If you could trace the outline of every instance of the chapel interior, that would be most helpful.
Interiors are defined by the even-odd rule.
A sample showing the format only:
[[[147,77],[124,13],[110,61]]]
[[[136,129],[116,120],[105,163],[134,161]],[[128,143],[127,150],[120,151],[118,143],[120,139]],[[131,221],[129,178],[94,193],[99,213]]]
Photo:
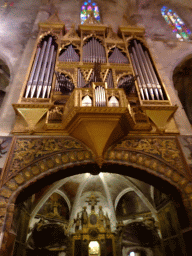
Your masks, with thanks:
[[[75,0],[0,0],[0,255],[7,256],[160,256],[177,255],[190,256],[192,252],[192,116],[192,2],[188,0],[89,0],[85,1]]]
[[[131,167],[127,168],[116,165],[104,165],[101,170],[97,165],[87,165],[85,166],[73,168],[72,173],[78,173],[82,171],[84,173],[73,175],[67,178],[61,179],[63,175],[63,170],[46,178],[41,181],[21,192],[17,199],[16,208],[13,224],[16,230],[22,230],[17,236],[13,255],[19,255],[25,250],[26,255],[118,255],[120,250],[122,255],[164,255],[162,250],[163,246],[167,252],[170,252],[176,248],[182,254],[186,253],[181,234],[181,230],[188,226],[188,216],[183,214],[183,207],[180,195],[176,189],[169,184],[148,174],[142,175],[141,170]],[[123,173],[128,169],[130,177],[118,173]],[[171,244],[173,237],[176,238],[177,244]],[[161,217],[161,226],[155,221]],[[97,246],[92,248],[90,243],[97,243]],[[122,170],[116,173],[118,168]],[[162,238],[165,244],[162,246]]]

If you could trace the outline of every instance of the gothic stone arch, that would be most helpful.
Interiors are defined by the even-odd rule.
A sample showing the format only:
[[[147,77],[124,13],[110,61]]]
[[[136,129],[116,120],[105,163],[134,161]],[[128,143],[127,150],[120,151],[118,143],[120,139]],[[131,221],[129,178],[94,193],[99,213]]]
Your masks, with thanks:
[[[41,137],[25,138],[19,137],[13,139],[12,147],[7,164],[3,172],[0,194],[0,230],[1,234],[0,239],[1,255],[9,255],[7,249],[7,245],[9,241],[14,240],[15,235],[11,229],[14,210],[14,203],[19,193],[24,189],[28,187],[44,177],[60,170],[64,170],[68,168],[91,163],[95,163],[95,157],[87,147],[72,137],[64,136],[59,138]],[[136,167],[167,181],[176,187],[181,193],[184,205],[188,213],[192,212],[192,183],[188,168],[185,162],[176,137],[137,137],[132,136],[125,139],[118,144],[109,149],[105,154],[104,163]],[[66,177],[74,174],[71,172],[66,174]],[[117,173],[122,172],[118,170]],[[192,223],[192,218],[190,215],[191,221]],[[120,173],[124,175],[125,173]]]

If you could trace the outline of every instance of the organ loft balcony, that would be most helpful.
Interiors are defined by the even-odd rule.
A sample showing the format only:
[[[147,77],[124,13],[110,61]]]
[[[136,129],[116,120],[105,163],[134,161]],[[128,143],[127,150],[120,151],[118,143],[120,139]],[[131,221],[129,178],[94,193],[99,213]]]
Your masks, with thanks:
[[[95,154],[99,163],[102,162],[104,152],[107,148],[120,139],[127,135],[130,130],[133,130],[136,124],[132,110],[123,89],[107,89],[107,83],[99,82],[93,82],[90,88],[75,88],[66,104],[62,121],[64,129],[68,131],[69,134],[85,143]]]

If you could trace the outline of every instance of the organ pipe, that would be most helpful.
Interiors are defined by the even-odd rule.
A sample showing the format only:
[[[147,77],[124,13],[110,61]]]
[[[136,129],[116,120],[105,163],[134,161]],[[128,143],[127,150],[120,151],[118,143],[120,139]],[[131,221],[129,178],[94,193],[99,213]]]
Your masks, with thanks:
[[[105,90],[102,86],[98,86],[97,88],[96,86],[95,93],[95,103],[96,107],[102,107],[106,106],[106,101]]]
[[[140,44],[138,44],[138,47],[143,60],[143,62],[145,65],[149,79],[155,94],[157,99],[159,100],[159,96],[158,91],[152,76],[151,71],[149,67],[148,63],[146,59],[146,57]]]
[[[48,66],[46,72],[45,79],[43,85],[43,93],[42,98],[45,98],[46,93],[48,85],[49,78],[50,74],[51,66],[53,59],[54,49],[54,45],[51,46],[51,50],[50,52]]]
[[[48,98],[49,98],[51,90],[53,76],[55,67],[56,56],[57,54],[55,50],[53,57],[51,66],[51,70],[49,78],[48,86],[47,90],[48,88],[47,97]]]
[[[48,42],[44,41],[42,50],[41,51],[40,57],[38,63],[37,68],[35,73],[34,78],[32,85],[31,92],[31,98],[33,98],[36,90],[37,84],[39,77],[41,67],[45,51],[47,44],[47,43]]]
[[[151,100],[149,99],[156,100],[154,99],[160,100],[164,100],[163,91],[161,86],[159,82],[155,71],[148,53],[144,48],[137,40],[133,40],[133,43],[129,50],[131,50],[130,55],[135,73],[137,75],[138,75],[137,79],[139,88],[141,93],[141,98],[144,100]],[[150,94],[150,98],[149,97]]]
[[[144,100],[145,100],[144,91],[144,90],[141,83],[139,76],[138,70],[137,70],[135,62],[133,56],[132,52],[131,54],[130,54],[134,70],[135,70],[135,75],[136,75],[139,88],[141,94],[141,98]]]
[[[114,63],[125,64],[129,63],[128,58],[123,55],[120,50],[116,47],[115,47],[112,53],[109,58],[109,63]]]
[[[138,73],[139,75],[140,80],[141,78],[142,85],[144,89],[144,92],[146,96],[147,100],[149,100],[149,98],[148,89],[144,80],[144,79],[139,63],[134,47],[132,47],[133,54],[136,66],[137,66]]]
[[[48,41],[48,42],[45,53],[44,54],[44,58],[43,60],[41,69],[39,78],[37,86],[37,98],[39,98],[40,94],[42,91],[43,82],[45,74],[46,66],[47,66],[47,62],[48,58],[51,45],[52,39],[52,37],[50,37]]]
[[[36,69],[38,62],[39,57],[41,50],[40,46],[37,50],[35,59],[32,70],[30,76],[29,80],[28,81],[26,91],[25,98],[28,98],[29,92],[30,92],[33,79]]]
[[[164,100],[164,97],[162,89],[160,84],[159,83],[159,82],[154,69],[151,62],[150,58],[147,51],[145,51],[146,58],[148,63],[153,77],[155,81],[157,87],[161,96],[161,99]]]
[[[150,83],[149,79],[145,65],[145,63],[142,59],[141,55],[138,48],[137,42],[135,39],[134,42],[136,53],[137,57],[138,55],[139,64],[141,68],[145,81],[146,84],[148,88],[151,98],[154,100],[154,95],[151,83]]]
[[[106,62],[106,58],[105,51],[104,47],[94,38],[93,38],[83,46],[83,62],[90,62],[92,63],[96,62],[100,62],[102,63]]]
[[[26,98],[30,97],[31,98],[45,98],[49,97],[51,89],[51,85],[54,71],[54,67],[56,58],[56,52],[55,45],[51,36],[49,36],[46,41],[44,40],[40,47],[37,50],[33,66],[30,75],[26,88],[25,97]]]

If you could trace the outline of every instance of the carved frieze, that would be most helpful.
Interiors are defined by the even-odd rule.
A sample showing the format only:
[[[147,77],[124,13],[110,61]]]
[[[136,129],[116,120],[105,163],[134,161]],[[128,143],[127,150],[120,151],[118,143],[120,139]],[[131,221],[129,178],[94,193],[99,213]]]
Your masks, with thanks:
[[[143,138],[145,137],[140,138],[136,137],[138,138],[128,138],[122,141],[114,147],[114,151],[124,150],[140,152],[144,152],[147,155],[152,155],[156,158],[162,161],[176,169],[178,169],[180,173],[186,174],[186,170],[188,169],[181,151],[176,138],[174,137],[153,137]]]
[[[46,138],[16,138],[12,145],[12,154],[10,154],[8,162],[4,172],[4,179],[7,179],[12,176],[20,170],[35,162],[48,156],[49,155],[53,155],[57,152],[61,152],[77,150],[85,150],[85,147],[77,141],[76,140],[69,137],[58,137],[52,138],[48,137]]]

